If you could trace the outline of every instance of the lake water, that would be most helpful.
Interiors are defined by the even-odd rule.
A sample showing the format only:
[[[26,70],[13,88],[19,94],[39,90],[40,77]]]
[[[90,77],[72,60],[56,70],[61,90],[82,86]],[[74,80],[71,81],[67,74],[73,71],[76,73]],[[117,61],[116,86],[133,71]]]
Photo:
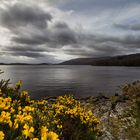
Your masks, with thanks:
[[[29,65],[18,66],[15,65],[11,66],[0,66],[0,69],[5,73],[0,75],[0,79],[6,79],[10,78],[12,84],[16,83],[17,81],[22,80],[24,84],[23,83],[23,88],[24,90],[28,90],[31,97],[36,99],[41,98],[48,96],[55,96],[67,94],[72,94],[77,97],[94,96],[96,96],[100,94],[112,95],[112,94],[120,92],[120,88],[119,87],[126,83],[130,83],[137,80],[140,80],[140,67],[109,67],[87,66],[74,66],[52,65],[42,65],[38,66],[34,65],[28,66]]]

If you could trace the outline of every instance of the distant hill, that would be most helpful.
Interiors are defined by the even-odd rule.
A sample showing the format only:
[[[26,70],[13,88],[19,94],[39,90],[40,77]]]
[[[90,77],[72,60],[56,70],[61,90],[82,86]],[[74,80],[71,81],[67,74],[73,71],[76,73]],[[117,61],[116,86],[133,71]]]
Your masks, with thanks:
[[[91,58],[81,58],[69,60],[61,63],[59,64],[64,65],[87,65],[102,66],[140,66],[140,53],[136,54],[124,55],[119,56],[107,57]]]
[[[0,63],[0,65],[51,65],[48,63],[41,63],[37,64],[25,63]]]

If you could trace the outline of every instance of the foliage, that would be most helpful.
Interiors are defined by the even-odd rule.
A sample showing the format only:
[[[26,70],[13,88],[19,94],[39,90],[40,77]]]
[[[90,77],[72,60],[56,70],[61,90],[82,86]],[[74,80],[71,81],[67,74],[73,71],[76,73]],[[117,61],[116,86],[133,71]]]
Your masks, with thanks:
[[[128,137],[132,138],[136,140],[139,140],[140,138],[140,132],[139,134],[140,128],[140,81],[136,81],[136,82],[131,83],[133,84],[128,84],[123,87],[123,94],[128,97],[129,97],[130,101],[129,99],[130,102],[129,103],[131,107],[127,113],[127,115],[128,115],[135,119],[135,121],[133,125],[133,126],[128,127],[127,131]]]
[[[57,98],[55,104],[45,100],[31,100],[29,95],[27,91],[21,91],[22,81],[20,81],[16,84],[14,88],[10,87],[8,84],[9,80],[7,81],[2,80],[0,83],[0,140],[60,140],[58,139],[65,140],[92,140],[96,139],[99,133],[98,126],[99,122],[92,112],[87,110],[83,107],[81,107],[80,102],[76,101],[72,96],[61,96]]]
[[[139,97],[140,93],[140,81],[136,81],[131,84],[125,84],[127,85],[123,86],[122,91],[123,91],[123,95],[130,97],[132,99],[136,99],[132,97]]]

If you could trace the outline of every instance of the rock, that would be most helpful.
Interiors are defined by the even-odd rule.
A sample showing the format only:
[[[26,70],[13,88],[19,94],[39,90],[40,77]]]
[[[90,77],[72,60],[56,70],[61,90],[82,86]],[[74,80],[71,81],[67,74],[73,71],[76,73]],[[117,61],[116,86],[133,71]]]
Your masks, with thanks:
[[[127,134],[126,136],[126,130],[127,130],[129,126],[135,126],[133,125],[137,122],[136,121],[132,116],[128,116],[127,113],[127,111],[129,111],[132,105],[127,102],[131,99],[123,95],[116,94],[116,95],[111,97],[101,96],[96,97],[92,98],[90,96],[90,100],[89,98],[84,101],[83,99],[82,101],[82,105],[88,107],[93,110],[95,116],[99,119],[101,123],[100,123],[99,127],[102,133],[102,134],[99,138],[99,140],[130,140],[128,136]]]

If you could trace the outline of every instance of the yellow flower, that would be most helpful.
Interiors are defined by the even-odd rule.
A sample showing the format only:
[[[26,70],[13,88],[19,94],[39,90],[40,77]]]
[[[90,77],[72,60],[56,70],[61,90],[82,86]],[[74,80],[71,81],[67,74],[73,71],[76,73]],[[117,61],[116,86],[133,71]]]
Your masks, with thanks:
[[[33,121],[33,117],[31,115],[23,114],[17,114],[15,120],[14,119],[14,124],[18,123],[16,122],[23,123],[32,122]]]
[[[12,100],[11,99],[10,97],[6,98],[0,97],[0,109],[3,110],[8,110],[10,108],[10,104]]]
[[[5,98],[5,102],[9,102],[8,103],[12,101],[13,100],[9,97],[7,98]]]
[[[22,80],[21,80],[17,82],[15,87],[16,89],[20,89],[20,88],[23,84]]]
[[[0,140],[4,140],[4,136],[5,136],[3,132],[4,131],[0,131]]]
[[[1,88],[0,90],[0,96],[2,93]]]
[[[12,123],[11,119],[10,121],[11,117],[9,112],[2,111],[0,117],[0,123],[10,124],[8,125],[11,127],[12,127]]]
[[[14,113],[15,111],[15,110],[12,106],[10,109],[10,113]]]
[[[31,140],[40,140],[38,138],[34,138]]]
[[[58,135],[54,132],[50,131],[49,133],[48,130],[46,127],[42,126],[41,131],[41,140],[59,140],[58,137]]]
[[[58,137],[59,136],[55,133],[51,131],[47,134],[47,136],[46,140],[59,140]]]
[[[28,92],[26,91],[22,91],[21,96],[21,97],[28,96]]]
[[[24,117],[24,119],[25,121],[32,122],[33,117],[30,115],[28,115]]]
[[[25,129],[22,131],[23,135],[27,136],[26,137],[27,139],[27,137],[31,138],[35,137],[33,136],[34,128],[33,127],[29,127],[26,123],[23,128]]]
[[[33,112],[34,110],[34,108],[29,106],[25,106],[25,109],[24,107],[23,112]]]
[[[0,109],[3,109],[5,106],[6,105],[2,102],[0,102]]]
[[[61,129],[62,127],[62,125],[57,125],[57,128]]]
[[[48,130],[45,126],[42,126],[41,131],[41,140],[48,140],[46,139]]]
[[[41,100],[43,101],[38,101],[37,104],[40,105],[44,105],[48,102],[45,100]]]
[[[19,126],[18,122],[15,122],[13,127],[15,128],[13,129],[17,129]]]
[[[19,111],[22,109],[20,105],[18,108],[18,112]]]

